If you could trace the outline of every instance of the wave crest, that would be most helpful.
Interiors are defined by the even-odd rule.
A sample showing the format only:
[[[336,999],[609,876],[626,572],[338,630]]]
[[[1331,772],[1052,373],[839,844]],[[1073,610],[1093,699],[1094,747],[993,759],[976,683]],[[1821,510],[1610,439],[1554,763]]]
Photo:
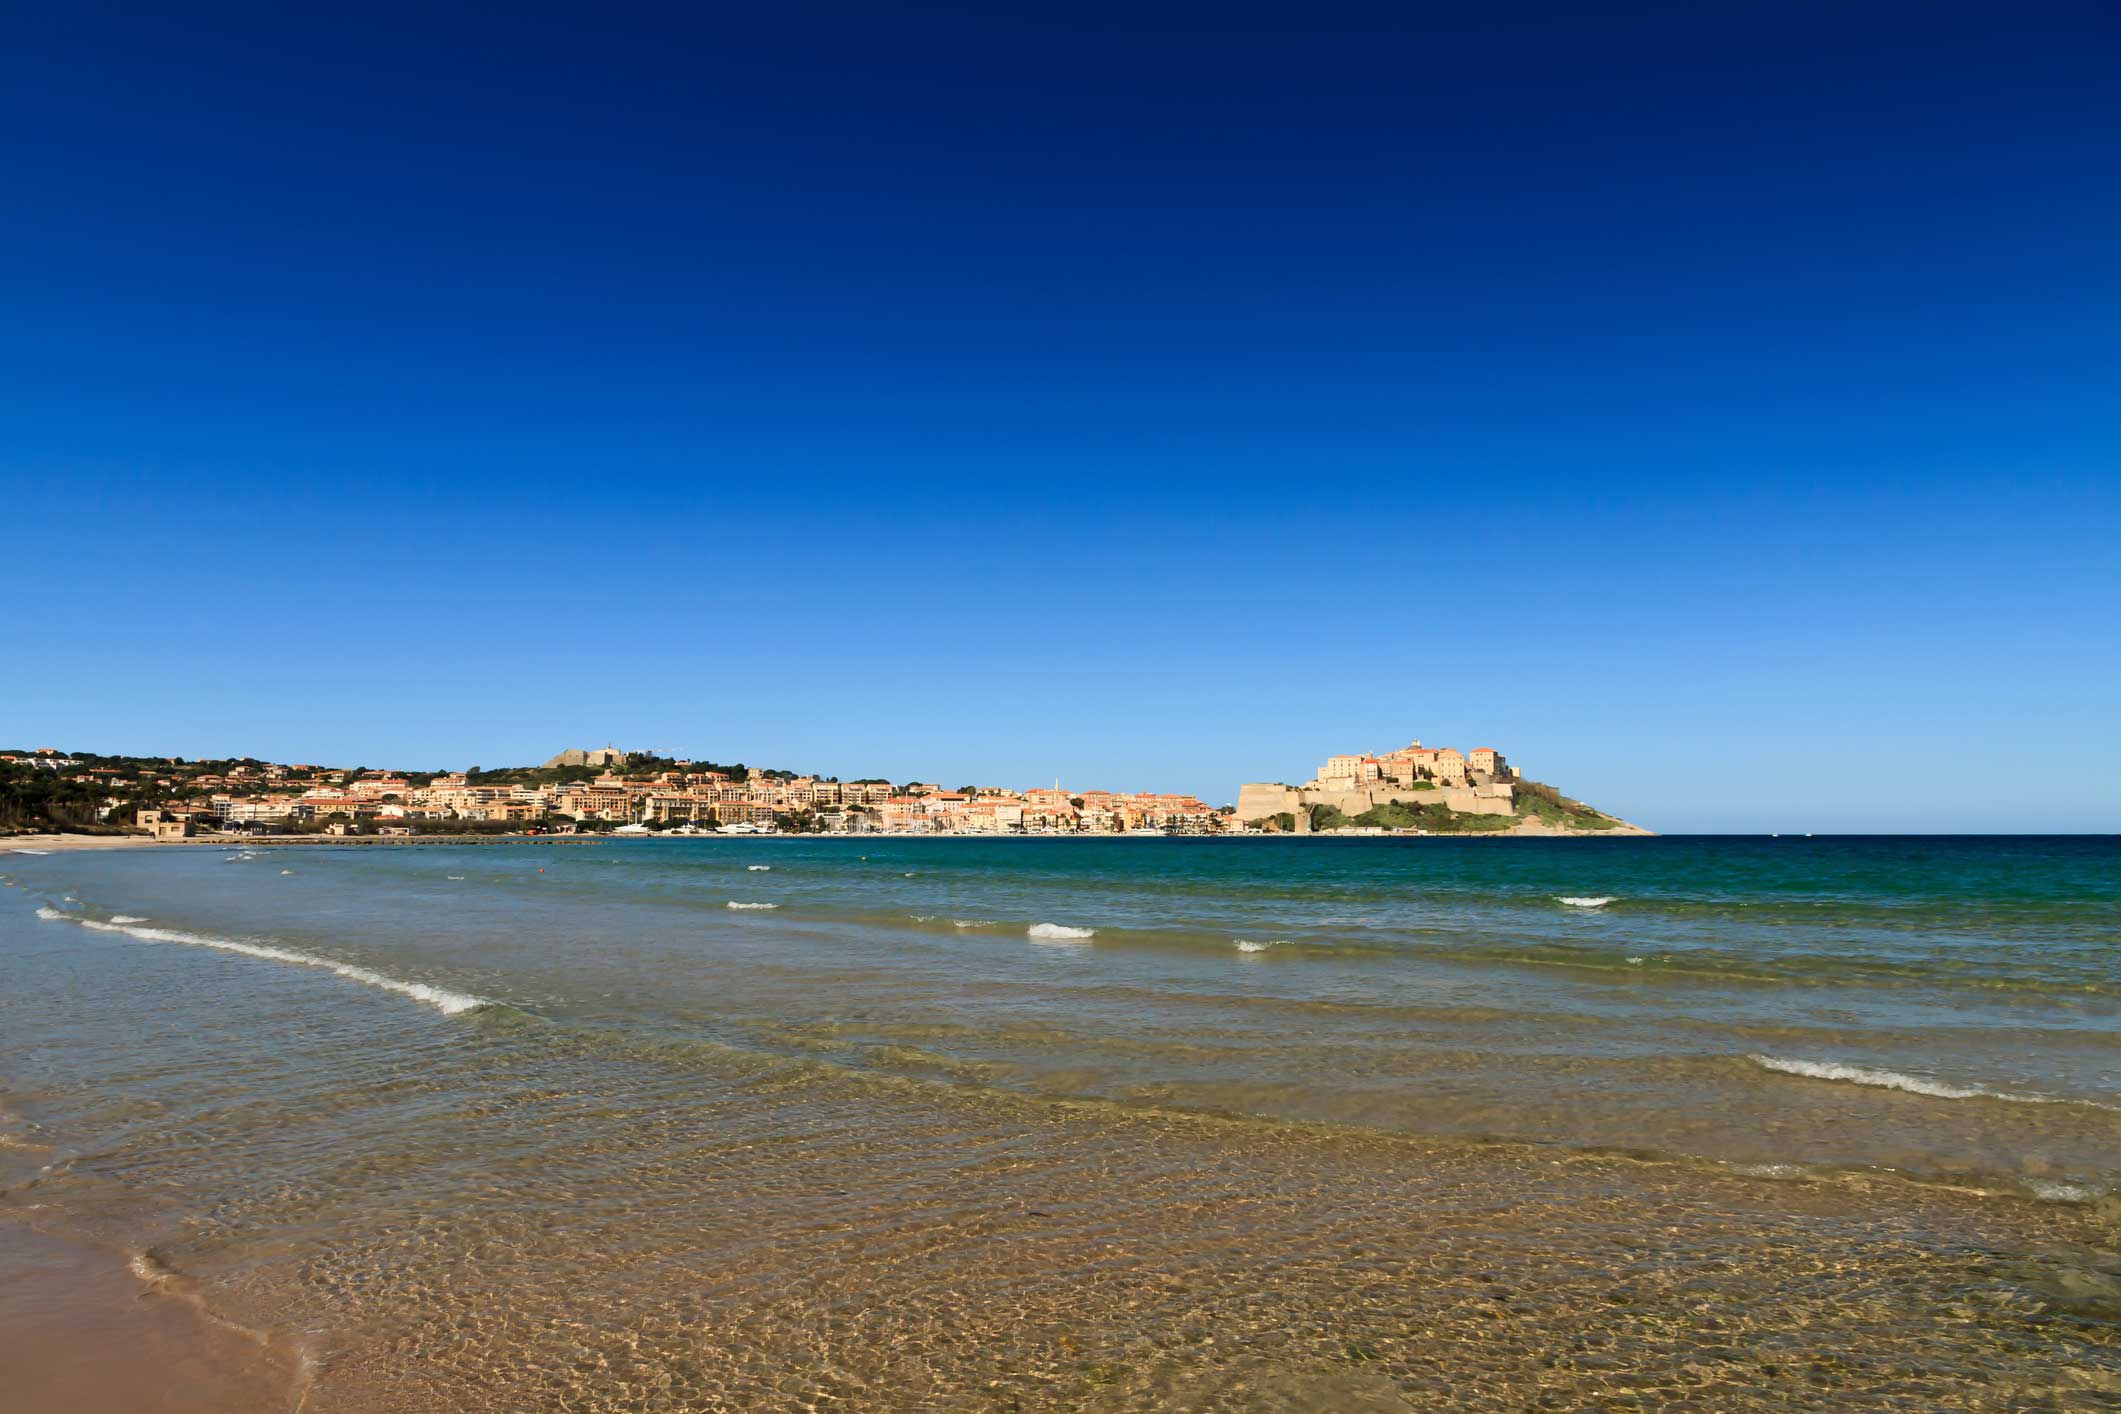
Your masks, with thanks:
[[[779,904],[771,902],[745,902],[732,900],[727,903],[726,908],[734,910],[770,910],[778,908]]]
[[[243,942],[164,928],[143,927],[115,920],[104,922],[71,915],[42,906],[37,911],[39,918],[72,922],[90,930],[124,935],[140,941],[169,943],[228,952],[258,959],[316,968],[430,1005],[445,1015],[456,1015],[496,1004],[489,999],[424,983],[408,982],[371,969],[288,948]]]
[[[1927,1077],[1836,1062],[1819,1062],[1754,1054],[1747,1058],[1766,1070],[1800,1077],[1898,1090],[1932,1098],[1959,1100],[1981,1098],[2016,1103],[2041,1104],[2083,1104],[2100,1109],[2116,1108],[2096,1101],[2078,1101],[2059,1097],[2014,1093],[1977,1086],[1958,1085]]]
[[[1555,901],[1566,906],[1585,909],[1600,908],[1617,900],[1617,896],[1557,896]]]
[[[1050,940],[1078,940],[1089,939],[1095,935],[1096,930],[1092,928],[1073,927],[1051,923],[1039,923],[1029,926],[1026,935],[1033,939]]]

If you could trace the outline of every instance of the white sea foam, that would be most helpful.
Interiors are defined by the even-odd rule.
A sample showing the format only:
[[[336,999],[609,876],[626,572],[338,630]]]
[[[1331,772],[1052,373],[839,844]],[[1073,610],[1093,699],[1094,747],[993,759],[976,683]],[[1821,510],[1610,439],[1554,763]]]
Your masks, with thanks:
[[[1027,934],[1030,938],[1040,940],[1079,940],[1091,938],[1095,935],[1096,929],[1075,927],[1050,923],[1038,923],[1028,927]]]
[[[36,910],[36,916],[47,921],[58,921],[71,919],[72,915],[48,905],[40,905]]]
[[[772,902],[741,902],[732,900],[727,903],[726,907],[735,910],[768,910],[775,909],[780,905]]]
[[[910,915],[911,920],[916,922],[923,923],[933,921],[936,915]]]
[[[322,969],[363,984],[402,995],[431,1006],[446,1015],[455,1015],[492,1004],[489,999],[423,983],[407,982],[367,968],[287,948],[250,943],[175,930],[75,917],[47,908],[40,908],[37,915],[48,920],[66,920],[93,931],[116,933],[142,941],[177,944],[233,953],[253,958]]]
[[[283,876],[293,875],[294,871],[290,869],[282,869],[279,873]]]
[[[1733,1166],[1734,1172],[1751,1177],[1786,1180],[1809,1177],[1811,1172],[1801,1165],[1785,1163],[1765,1163],[1761,1164],[1738,1164]]]
[[[1556,901],[1564,905],[1577,908],[1599,908],[1616,901],[1616,896],[1558,896]]]
[[[52,851],[27,848],[14,848],[11,852],[16,854],[36,856],[48,856]]]
[[[446,876],[449,881],[463,881],[467,876]]]
[[[1957,1086],[1928,1078],[1834,1062],[1815,1062],[1754,1054],[1749,1057],[1755,1064],[1771,1071],[1815,1079],[1846,1082],[1876,1087],[1895,1089],[1936,1098],[1958,1099],[1973,1098],[1992,1093],[1976,1087]]]
[[[1625,958],[1625,962],[1630,965],[1643,965],[1646,959],[1641,955],[1630,955]]]
[[[1235,948],[1242,953],[1254,954],[1263,952],[1275,947],[1288,945],[1288,939],[1258,941],[1240,938],[1233,940]]]
[[[760,864],[747,865],[748,872],[770,872],[773,866]]]
[[[1934,1098],[1949,1099],[1984,1098],[2007,1102],[2041,1104],[2071,1103],[2058,1097],[2013,1093],[1976,1086],[1957,1085],[1931,1078],[1834,1062],[1817,1062],[1753,1054],[1748,1058],[1764,1069],[1802,1077],[1893,1089]],[[2095,1108],[2110,1109],[2115,1107],[2094,1101],[2080,1101]]]
[[[953,926],[960,929],[973,929],[991,926],[989,920],[969,919],[952,919]]]
[[[2101,1197],[2106,1190],[2090,1185],[2051,1180],[2027,1179],[2023,1181],[2027,1190],[2035,1197],[2044,1201],[2063,1203],[2089,1203]]]
[[[143,917],[119,914],[112,917],[109,921],[113,924],[132,924],[143,923],[149,920]]]

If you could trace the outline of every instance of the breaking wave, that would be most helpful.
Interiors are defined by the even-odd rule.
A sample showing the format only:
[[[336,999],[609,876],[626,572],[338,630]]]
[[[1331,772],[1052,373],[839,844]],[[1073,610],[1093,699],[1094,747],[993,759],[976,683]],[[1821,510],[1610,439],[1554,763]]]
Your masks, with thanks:
[[[1787,1163],[1747,1163],[1731,1165],[1731,1171],[1749,1177],[1782,1180],[1805,1179],[1819,1176],[1803,1165]]]
[[[1835,1062],[1817,1062],[1755,1054],[1748,1057],[1754,1064],[1771,1071],[1812,1079],[1843,1082],[1897,1090],[1928,1097],[1954,1100],[1980,1098],[2017,1103],[2054,1104],[2080,1103],[2101,1109],[2115,1108],[2095,1101],[2074,1101],[2058,1097],[2013,1093],[1976,1086],[1957,1085],[1926,1077]]]
[[[746,867],[749,872],[770,872],[773,866],[761,864],[753,864]]]
[[[10,851],[16,854],[38,856],[50,855],[53,851],[25,848],[15,848]]]
[[[733,910],[770,910],[775,909],[780,905],[772,902],[744,902],[731,900],[725,906]]]
[[[113,924],[137,924],[149,921],[143,917],[122,914],[113,916],[109,921]]]
[[[321,969],[362,984],[398,994],[434,1007],[444,1015],[456,1015],[496,1004],[489,999],[423,983],[409,982],[363,967],[283,947],[255,944],[170,929],[137,926],[114,918],[108,923],[72,915],[41,906],[36,915],[47,920],[69,921],[89,930],[121,934],[141,941],[177,944],[234,953],[253,958]]]
[[[1057,940],[1076,940],[1092,938],[1095,934],[1096,929],[1075,927],[1050,923],[1038,923],[1030,926],[1026,933],[1032,939]]]
[[[1275,947],[1288,945],[1288,940],[1282,939],[1259,941],[1240,938],[1232,940],[1236,950],[1243,953],[1254,954],[1264,952]]]
[[[1557,896],[1556,901],[1566,906],[1577,908],[1599,908],[1616,901],[1618,896]]]

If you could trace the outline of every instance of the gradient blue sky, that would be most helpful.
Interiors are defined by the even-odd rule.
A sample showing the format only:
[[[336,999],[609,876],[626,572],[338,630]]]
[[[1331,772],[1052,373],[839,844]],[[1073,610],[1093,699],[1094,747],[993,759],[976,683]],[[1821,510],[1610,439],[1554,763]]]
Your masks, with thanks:
[[[7,522],[0,651],[0,744],[418,766],[516,763],[603,742],[851,775],[1188,789],[1222,802],[1246,779],[1300,778],[1332,749],[1497,744],[1535,775],[1664,830],[2121,829],[2121,184],[2121,10],[2025,3],[1564,6],[1067,6],[1030,20],[934,6],[414,8],[14,6],[0,63],[0,500]]]

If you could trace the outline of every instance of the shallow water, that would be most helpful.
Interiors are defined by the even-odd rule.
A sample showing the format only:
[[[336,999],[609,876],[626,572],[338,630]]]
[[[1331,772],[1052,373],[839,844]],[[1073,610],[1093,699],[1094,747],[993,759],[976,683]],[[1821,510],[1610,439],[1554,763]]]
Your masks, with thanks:
[[[705,841],[0,856],[0,1175],[42,1224],[161,1254],[231,1319],[265,1328],[315,1366],[305,1408],[918,1404],[1337,1408],[1698,1396],[1706,1407],[1875,1398],[1992,1407],[2114,1395],[2121,1266],[2113,1251],[2121,1127],[2121,850],[2105,840]]]

